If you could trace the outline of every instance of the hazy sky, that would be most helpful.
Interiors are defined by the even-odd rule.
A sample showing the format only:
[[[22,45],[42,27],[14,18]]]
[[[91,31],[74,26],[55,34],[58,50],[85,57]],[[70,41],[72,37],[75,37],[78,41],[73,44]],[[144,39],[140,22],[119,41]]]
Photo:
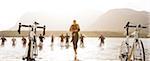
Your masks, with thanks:
[[[61,17],[65,16],[69,16],[69,18],[75,19],[79,19],[80,24],[84,23],[86,17],[84,17],[80,18],[81,13],[82,15],[84,14],[88,16],[92,15],[90,12],[96,13],[98,13],[93,15],[94,17],[92,18],[87,18],[90,19],[94,19],[93,21],[93,23],[96,18],[96,16],[98,16],[103,13],[111,9],[122,8],[129,8],[140,11],[149,11],[150,13],[150,0],[0,0],[0,30],[5,30],[10,28],[14,26],[18,20],[22,20],[19,18],[26,13],[30,12],[39,13],[45,13],[50,16],[57,16],[58,14],[58,18]],[[70,22],[70,20],[65,20],[61,22]],[[90,21],[89,22],[90,24]]]

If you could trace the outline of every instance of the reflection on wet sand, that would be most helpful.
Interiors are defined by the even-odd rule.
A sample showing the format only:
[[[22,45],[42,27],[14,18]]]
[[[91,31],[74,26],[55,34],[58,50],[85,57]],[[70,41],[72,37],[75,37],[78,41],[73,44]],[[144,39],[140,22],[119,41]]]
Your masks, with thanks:
[[[76,57],[78,56],[74,56],[74,61],[78,61],[80,60]]]
[[[54,50],[53,43],[49,46],[51,47],[51,51],[53,51]]]

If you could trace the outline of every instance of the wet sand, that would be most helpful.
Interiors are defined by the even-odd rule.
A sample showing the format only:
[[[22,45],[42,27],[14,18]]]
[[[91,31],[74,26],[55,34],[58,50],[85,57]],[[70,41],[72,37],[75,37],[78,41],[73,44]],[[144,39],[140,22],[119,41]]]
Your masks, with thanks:
[[[85,38],[85,48],[80,48],[80,46],[78,46],[78,53],[76,57],[74,54],[72,45],[71,43],[69,49],[63,48],[60,47],[60,39],[56,37],[55,39],[53,48],[51,47],[50,46],[51,43],[50,42],[51,39],[50,38],[46,38],[44,41],[44,43],[43,50],[37,52],[39,52],[37,59],[36,57],[36,60],[39,61],[120,61],[119,58],[119,51],[122,40],[124,40],[124,38],[106,38],[105,43],[106,44],[102,47],[99,47],[99,43],[100,43],[98,39],[98,38],[93,37],[89,37]],[[23,48],[22,45],[21,38],[17,38],[17,42],[15,43],[17,43],[16,47],[12,47],[11,37],[7,38],[7,40],[4,47],[0,46],[0,61],[22,61],[22,57],[23,57],[26,51],[26,48]],[[146,38],[142,39],[144,44],[146,56],[146,61],[150,61],[150,43],[149,38]],[[131,45],[133,41],[130,41]],[[77,43],[80,44],[80,43],[81,42]]]

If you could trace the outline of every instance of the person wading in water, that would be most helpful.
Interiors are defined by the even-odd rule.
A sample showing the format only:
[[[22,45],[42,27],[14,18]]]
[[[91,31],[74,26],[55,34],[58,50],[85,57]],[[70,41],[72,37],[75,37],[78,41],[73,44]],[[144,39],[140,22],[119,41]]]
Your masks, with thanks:
[[[12,45],[14,48],[16,44],[16,40],[13,36],[12,41]]]
[[[79,26],[76,22],[76,20],[73,20],[73,23],[70,28],[70,32],[72,32],[72,38],[71,42],[73,42],[73,45],[75,54],[77,54],[77,45],[79,37],[78,31],[79,32],[80,31],[80,27]]]
[[[3,36],[1,37],[2,43],[1,41],[1,46],[4,46],[5,45],[5,41],[8,40]]]
[[[69,47],[69,39],[70,37],[67,32],[65,37],[66,41],[66,44],[65,45],[68,50]]]
[[[101,33],[99,37],[100,41],[100,46],[101,48],[103,44],[104,46],[104,42],[105,38]]]
[[[26,47],[27,40],[26,39],[23,35],[22,38],[23,47]]]

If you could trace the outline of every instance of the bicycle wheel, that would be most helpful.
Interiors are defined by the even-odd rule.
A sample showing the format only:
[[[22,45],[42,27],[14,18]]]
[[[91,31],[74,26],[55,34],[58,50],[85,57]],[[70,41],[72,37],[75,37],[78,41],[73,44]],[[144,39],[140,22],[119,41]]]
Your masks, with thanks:
[[[129,49],[129,45],[127,41],[128,41],[128,39],[124,41],[123,41],[121,45],[119,58],[120,58],[121,61],[127,61],[128,57]]]
[[[134,44],[133,57],[133,61],[145,61],[145,54],[143,42],[140,40],[136,39],[136,42]]]
[[[145,61],[145,51],[144,46],[142,41],[140,39],[141,43],[141,44],[143,52],[143,61]]]

